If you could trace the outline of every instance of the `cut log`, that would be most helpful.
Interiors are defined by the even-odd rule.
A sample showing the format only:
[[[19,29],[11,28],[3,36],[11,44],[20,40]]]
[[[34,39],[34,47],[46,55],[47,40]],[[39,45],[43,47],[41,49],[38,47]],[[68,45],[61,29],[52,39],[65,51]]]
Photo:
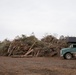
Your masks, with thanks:
[[[8,54],[10,52],[12,45],[11,43],[8,49]]]
[[[40,53],[39,49],[36,55],[37,58],[39,55],[39,51]]]
[[[33,52],[33,49],[32,49],[36,42],[36,40],[29,49],[28,52],[23,56],[26,56],[32,52]]]
[[[33,49],[29,50],[24,56],[26,56],[32,52],[33,52]]]
[[[12,56],[11,55],[14,49],[12,49],[9,54],[8,56]]]
[[[36,42],[36,40],[29,49],[30,51],[32,49]]]

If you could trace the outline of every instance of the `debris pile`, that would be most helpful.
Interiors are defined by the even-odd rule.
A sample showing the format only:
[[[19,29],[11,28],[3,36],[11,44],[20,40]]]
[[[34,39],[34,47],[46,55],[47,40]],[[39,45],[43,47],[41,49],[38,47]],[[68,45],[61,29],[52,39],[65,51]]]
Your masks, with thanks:
[[[18,40],[13,40],[10,44],[8,50],[9,55],[7,56],[16,55],[20,55],[25,53],[29,48],[28,44],[25,43],[25,42]]]
[[[40,40],[39,40],[33,35],[32,35],[28,37],[24,35],[20,36],[22,37],[18,37],[12,41],[6,40],[5,40],[2,42],[0,42],[0,55],[12,56],[15,57],[15,56],[18,57],[16,56],[21,57],[26,57],[31,56],[35,57],[44,56],[54,56],[58,54],[60,49],[64,47],[67,47],[67,43],[66,43],[65,39],[58,39],[55,37],[51,35],[48,35]]]

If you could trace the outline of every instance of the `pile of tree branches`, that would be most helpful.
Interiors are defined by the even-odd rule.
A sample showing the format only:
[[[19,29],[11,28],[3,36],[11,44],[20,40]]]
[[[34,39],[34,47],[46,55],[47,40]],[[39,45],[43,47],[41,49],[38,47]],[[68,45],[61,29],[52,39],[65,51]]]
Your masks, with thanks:
[[[43,38],[40,40],[39,40],[33,35],[32,35],[28,37],[24,35],[20,36],[22,37],[18,37],[11,41],[7,40],[7,39],[1,42],[0,43],[0,55],[4,56],[8,56],[21,55],[21,57],[24,56],[22,57],[27,56],[32,56],[36,57],[41,56],[55,56],[53,55],[58,54],[60,49],[64,47],[67,47],[68,45],[66,42],[65,38],[60,37],[60,39],[58,39],[55,37],[51,35],[48,35]]]

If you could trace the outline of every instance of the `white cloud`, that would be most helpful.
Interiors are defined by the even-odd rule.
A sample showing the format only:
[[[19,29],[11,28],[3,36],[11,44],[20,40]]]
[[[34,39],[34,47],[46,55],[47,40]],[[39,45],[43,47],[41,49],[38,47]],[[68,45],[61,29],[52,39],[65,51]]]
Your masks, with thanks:
[[[25,34],[29,35],[33,32],[34,32],[36,36],[40,37],[44,35],[46,33],[57,33],[59,35],[75,35],[76,19],[76,1],[74,0],[2,0],[2,1],[0,0],[0,34],[1,38],[0,39],[3,39],[8,37],[9,38],[13,38],[17,35]]]

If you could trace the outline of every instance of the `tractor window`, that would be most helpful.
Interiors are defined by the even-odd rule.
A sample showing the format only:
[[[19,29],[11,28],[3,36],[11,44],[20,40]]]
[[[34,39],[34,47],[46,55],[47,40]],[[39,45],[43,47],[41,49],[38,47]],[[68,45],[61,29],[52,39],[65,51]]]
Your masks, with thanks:
[[[76,45],[73,45],[73,48],[76,48]]]

